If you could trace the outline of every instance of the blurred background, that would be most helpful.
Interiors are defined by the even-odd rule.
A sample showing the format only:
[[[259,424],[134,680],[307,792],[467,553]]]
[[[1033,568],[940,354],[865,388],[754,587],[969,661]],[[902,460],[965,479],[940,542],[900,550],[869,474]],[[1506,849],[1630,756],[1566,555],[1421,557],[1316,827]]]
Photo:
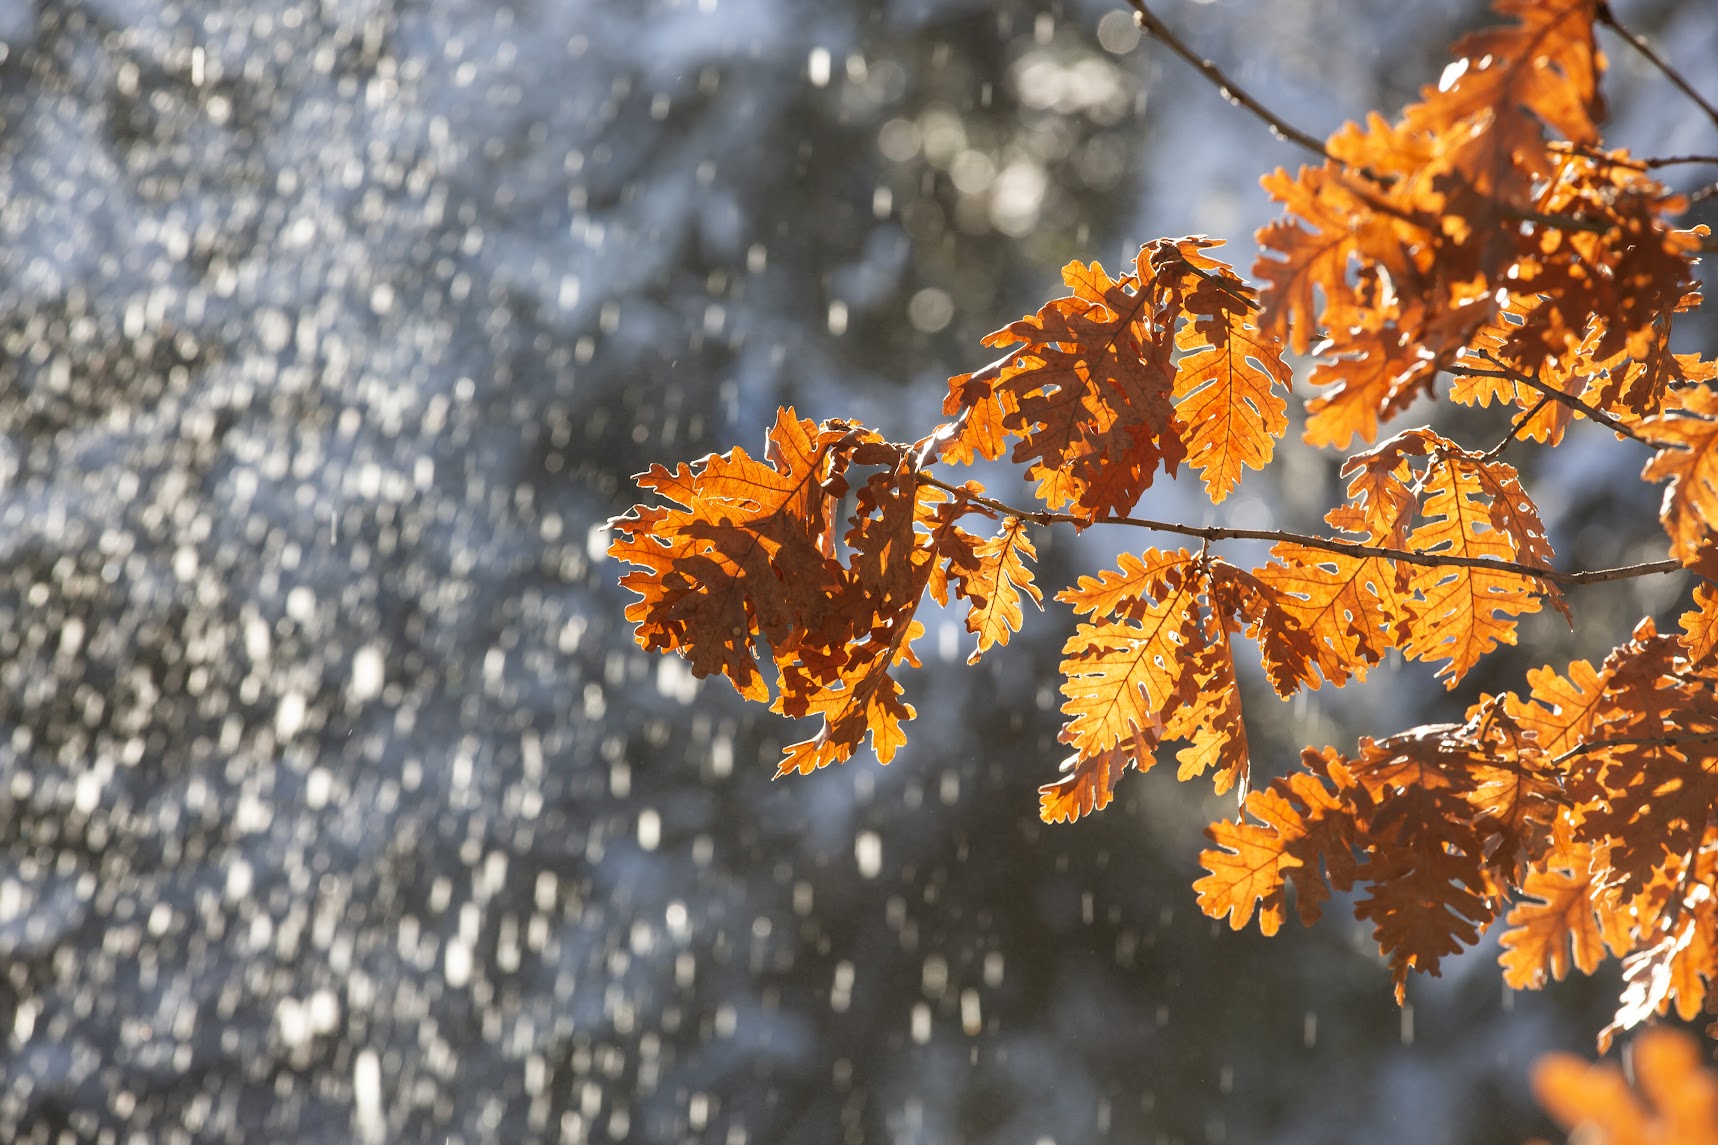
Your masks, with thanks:
[[[755,451],[777,406],[865,421],[904,441],[936,424],[946,377],[989,361],[979,337],[1056,294],[1068,259],[1124,263],[1143,240],[1198,232],[1226,239],[1245,272],[1251,231],[1271,216],[1258,175],[1302,160],[1107,4],[1050,0],[442,0],[0,0],[0,1138],[30,1142],[1270,1142],[1517,1142],[1538,1131],[1525,1067],[1550,1047],[1588,1052],[1619,986],[1614,969],[1531,996],[1502,989],[1493,938],[1395,1003],[1368,934],[1344,912],[1268,941],[1203,919],[1192,894],[1203,825],[1234,806],[1164,770],[1123,779],[1111,809],[1071,827],[1040,826],[1035,788],[1057,774],[1057,654],[1072,619],[1054,604],[973,670],[958,618],[927,614],[926,670],[907,674],[920,717],[901,756],[771,783],[781,746],[808,733],[632,644],[603,523],[636,500],[629,474],[741,444]],[[1485,16],[1470,0],[1160,0],[1154,10],[1286,118],[1318,135],[1437,79],[1448,43]],[[1670,576],[1573,593],[1577,631],[1541,616],[1450,697],[1423,666],[1385,665],[1367,685],[1276,702],[1254,672],[1245,679],[1256,783],[1292,767],[1300,749],[1447,717],[1536,664],[1604,654],[1644,612],[1673,620],[1687,586]],[[1663,556],[1641,448],[1587,431],[1555,456],[1513,449],[1569,568]],[[1186,481],[1154,487],[1143,504],[1157,518],[1310,528],[1336,496],[1335,461],[1294,446],[1217,511]],[[1651,155],[1715,150],[1713,127],[1612,37],[1612,141]],[[1675,0],[1623,0],[1616,7],[1711,93],[1718,10]],[[1046,589],[1160,537],[1039,534]],[[1506,414],[1415,409],[1472,445],[1496,442]],[[1688,321],[1689,349],[1712,349],[1712,326]]]

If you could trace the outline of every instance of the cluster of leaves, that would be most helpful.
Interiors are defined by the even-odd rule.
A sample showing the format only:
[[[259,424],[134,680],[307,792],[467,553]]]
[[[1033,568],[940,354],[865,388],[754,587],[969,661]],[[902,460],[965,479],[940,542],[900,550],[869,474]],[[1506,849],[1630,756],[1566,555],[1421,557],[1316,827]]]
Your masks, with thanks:
[[[685,655],[698,676],[725,675],[740,693],[790,717],[821,716],[817,734],[786,749],[784,775],[850,759],[867,735],[880,762],[894,757],[913,712],[894,673],[912,665],[922,600],[963,604],[976,662],[1020,628],[1025,597],[1041,604],[1027,524],[1140,525],[1204,540],[1198,551],[1149,549],[1056,594],[1079,618],[1063,649],[1064,773],[1039,791],[1042,818],[1067,822],[1105,807],[1122,772],[1152,767],[1161,743],[1178,742],[1179,775],[1240,792],[1241,814],[1212,826],[1197,895],[1207,914],[1274,933],[1290,912],[1311,923],[1333,893],[1350,893],[1392,967],[1399,997],[1409,970],[1433,971],[1502,916],[1505,980],[1523,988],[1622,957],[1627,983],[1612,1033],[1672,1007],[1692,1017],[1718,967],[1718,427],[1718,366],[1669,349],[1674,316],[1699,304],[1692,266],[1705,232],[1674,225],[1688,205],[1649,176],[1650,165],[1601,145],[1597,0],[1500,0],[1512,23],[1461,40],[1453,66],[1397,119],[1342,127],[1321,150],[1323,163],[1264,178],[1285,216],[1258,233],[1257,291],[1197,237],[1147,243],[1120,277],[1075,262],[1063,271],[1069,293],[986,338],[1003,357],[949,383],[944,424],[914,443],[892,443],[865,426],[779,414],[761,459],[739,449],[637,478],[669,506],[638,506],[612,523],[639,644]],[[1479,698],[1464,720],[1361,741],[1355,754],[1308,749],[1299,770],[1252,792],[1233,637],[1248,637],[1278,695],[1359,679],[1390,650],[1433,665],[1452,689],[1497,645],[1515,643],[1517,619],[1548,604],[1566,614],[1559,586],[1682,568],[1701,584],[1676,635],[1645,622],[1603,663],[1529,672],[1526,690]],[[1662,517],[1672,560],[1623,570],[1560,572],[1538,510],[1501,450],[1524,439],[1555,447],[1580,417],[1650,446],[1645,479],[1667,483]],[[1322,536],[1177,525],[1127,516],[1157,477],[1195,469],[1213,505],[1270,462],[1288,424],[1289,353],[1312,356],[1305,436],[1311,446],[1367,446],[1342,465],[1347,491]],[[1470,449],[1426,427],[1377,440],[1383,424],[1448,376],[1454,402],[1511,407],[1509,432],[1492,449]],[[1024,468],[1042,506],[1020,510],[930,470],[1005,456]],[[1268,563],[1246,570],[1213,555],[1210,542],[1237,536],[1275,539]]]

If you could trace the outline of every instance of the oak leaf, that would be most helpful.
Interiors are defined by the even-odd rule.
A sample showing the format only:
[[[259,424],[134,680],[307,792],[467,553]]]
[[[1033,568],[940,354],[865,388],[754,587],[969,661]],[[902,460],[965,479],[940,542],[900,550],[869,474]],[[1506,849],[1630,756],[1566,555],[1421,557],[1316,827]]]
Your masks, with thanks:
[[[1064,777],[1040,787],[1040,819],[1047,823],[1071,823],[1083,816],[1103,809],[1112,801],[1114,786],[1126,769],[1137,766],[1141,760],[1151,760],[1151,748],[1136,737],[1111,748],[1088,754],[1075,753],[1067,758],[1060,767]]]
[[[1184,550],[1166,555],[1153,550],[1144,554],[1143,566],[1154,571],[1118,611],[1122,619],[1080,623],[1063,647],[1063,710],[1069,717],[1060,738],[1084,758],[1141,735],[1151,742],[1160,736],[1166,714],[1181,700],[1191,698],[1193,680],[1186,671],[1190,651],[1205,641],[1198,619],[1191,555]],[[1066,590],[1058,597],[1085,612],[1116,591],[1114,585],[1099,585],[1095,594],[1087,592],[1084,578],[1079,589]]]
[[[1660,448],[1641,474],[1645,480],[1668,481],[1660,516],[1671,541],[1671,554],[1684,565],[1709,580],[1718,581],[1718,389],[1702,386],[1677,392],[1674,403],[1668,401],[1663,412],[1640,426],[1644,435]]]
[[[1139,273],[1112,280],[1099,264],[1070,263],[1062,273],[1072,295],[1053,300],[1036,312],[984,338],[987,345],[1014,348],[994,387],[1005,427],[1019,439],[1011,458],[1028,466],[1028,476],[1038,481],[1038,495],[1052,510],[1068,505],[1071,512],[1089,519],[1129,511],[1160,468],[1173,475],[1185,451],[1174,424],[1172,359],[1175,314],[1154,284],[1146,250],[1138,260]]]
[[[1248,794],[1244,802],[1245,817],[1213,823],[1205,833],[1218,848],[1201,852],[1200,861],[1208,874],[1194,883],[1201,909],[1212,918],[1228,917],[1231,929],[1242,930],[1257,912],[1260,931],[1267,936],[1276,933],[1287,917],[1287,889],[1293,887],[1298,916],[1305,926],[1317,921],[1333,887],[1340,893],[1352,888],[1356,865],[1352,854],[1362,834],[1353,805],[1357,798],[1364,807],[1366,798],[1342,758],[1332,750],[1320,753],[1309,750],[1302,755],[1302,770],[1272,781],[1268,787]]]
[[[1549,979],[1562,982],[1571,966],[1591,975],[1605,958],[1604,939],[1598,916],[1610,908],[1596,899],[1590,847],[1574,843],[1543,867],[1529,872],[1520,887],[1523,894],[1530,897],[1510,910],[1505,920],[1509,928],[1500,938],[1504,951],[1500,958],[1506,984],[1515,989],[1538,989]]]
[[[1551,553],[1537,510],[1520,487],[1513,467],[1462,450],[1429,431],[1409,431],[1432,460],[1421,479],[1420,523],[1407,537],[1407,547],[1426,554],[1549,566]],[[1437,675],[1452,689],[1482,656],[1500,644],[1515,642],[1515,617],[1538,610],[1543,597],[1562,607],[1560,595],[1550,583],[1514,573],[1464,565],[1415,569],[1410,581],[1417,598],[1406,606],[1409,617],[1399,646],[1409,659],[1446,662]]]
[[[824,485],[823,463],[831,447],[848,436],[845,427],[819,427],[785,407],[768,435],[765,459],[754,459],[741,448],[669,470],[659,464],[635,478],[640,487],[654,491],[680,507],[637,506],[612,522],[611,556],[639,567],[621,577],[621,586],[641,596],[625,610],[639,644],[649,651],[677,651],[687,657],[697,678],[721,672],[748,699],[765,700],[769,693],[751,645],[759,633],[774,646],[790,644],[796,633],[819,623],[814,614],[843,577],[829,540],[834,496]]]
[[[1220,503],[1240,482],[1243,465],[1261,471],[1272,459],[1276,442],[1287,430],[1286,401],[1276,389],[1288,390],[1292,373],[1282,357],[1282,341],[1258,328],[1252,317],[1254,292],[1222,264],[1193,252],[1198,261],[1199,277],[1182,302],[1182,312],[1193,317],[1176,335],[1176,346],[1184,355],[1178,362],[1173,392],[1178,419],[1186,428],[1183,434],[1187,464],[1201,471],[1207,495],[1213,503]]]
[[[1681,615],[1680,621],[1683,631],[1682,644],[1692,666],[1698,670],[1718,669],[1718,587],[1708,582],[1697,585],[1694,591],[1694,609]]]
[[[1533,1072],[1533,1085],[1539,1100],[1553,1119],[1590,1145],[1718,1145],[1718,1078],[1702,1067],[1700,1050],[1690,1036],[1667,1028],[1645,1031],[1633,1044],[1631,1066],[1639,1094],[1626,1081],[1620,1068],[1612,1064],[1591,1065],[1570,1055],[1552,1054],[1540,1060]]]

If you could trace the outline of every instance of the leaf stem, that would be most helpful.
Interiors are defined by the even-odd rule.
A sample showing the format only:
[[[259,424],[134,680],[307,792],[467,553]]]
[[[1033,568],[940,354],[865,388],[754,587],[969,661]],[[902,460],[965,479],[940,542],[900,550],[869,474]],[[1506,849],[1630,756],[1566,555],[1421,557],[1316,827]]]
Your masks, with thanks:
[[[1683,566],[1675,559],[1581,572],[1567,572],[1512,562],[1423,552],[1370,545],[1278,530],[1249,529],[1220,526],[1195,526],[1128,516],[1109,516],[1090,519],[1074,515],[1018,507],[988,496],[974,495],[968,490],[920,471],[920,482],[966,498],[972,503],[1040,525],[1064,523],[1084,527],[1096,524],[1124,525],[1211,541],[1239,539],[1294,543],[1337,554],[1364,557],[1376,557],[1429,568],[1466,567],[1518,575],[1568,586],[1592,584],[1683,570]]]
[[[1317,139],[1287,123],[1234,83],[1211,61],[1200,56],[1187,45],[1140,0],[1126,0],[1135,12],[1135,24],[1147,35],[1159,41],[1200,72],[1217,87],[1224,98],[1250,112],[1264,122],[1277,138],[1296,144],[1330,162],[1337,162]]]
[[[1600,2],[1595,15],[1596,22],[1611,28],[1629,42],[1631,46],[1651,63],[1673,84],[1681,90],[1700,107],[1714,124],[1718,126],[1718,108],[1709,102],[1673,67],[1654,50],[1644,37],[1633,32],[1621,24],[1608,3]]]

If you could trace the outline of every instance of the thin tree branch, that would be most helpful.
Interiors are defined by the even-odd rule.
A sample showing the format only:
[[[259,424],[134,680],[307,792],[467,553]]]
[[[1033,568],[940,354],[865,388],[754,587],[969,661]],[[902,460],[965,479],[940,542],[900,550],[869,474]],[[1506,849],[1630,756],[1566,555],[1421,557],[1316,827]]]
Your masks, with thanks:
[[[1124,525],[1211,541],[1237,539],[1289,542],[1337,554],[1388,559],[1427,568],[1466,567],[1523,576],[1567,586],[1593,584],[1683,570],[1681,563],[1671,560],[1580,572],[1567,572],[1518,563],[1382,547],[1284,531],[1210,526],[1194,526],[1127,516],[1108,516],[1091,520],[1073,515],[1017,507],[988,496],[973,495],[969,490],[920,471],[918,478],[923,483],[965,498],[974,504],[1040,525],[1063,523],[1084,527],[1095,524]]]
[[[1548,227],[1604,235],[1615,229],[1615,224],[1607,221],[1590,219],[1577,216],[1546,214],[1523,207],[1499,203],[1500,214],[1522,221],[1529,221]]]
[[[1679,72],[1660,56],[1643,37],[1634,33],[1620,23],[1608,3],[1601,2],[1596,10],[1596,22],[1610,27],[1626,40],[1670,81],[1698,105],[1714,124],[1718,126],[1718,108],[1706,100]]]
[[[1449,372],[1461,376],[1490,377],[1511,380],[1531,388],[1623,436],[1657,449],[1656,444],[1614,417],[1575,397],[1507,365],[1485,350],[1476,355],[1496,367],[1490,370],[1456,365],[1449,368]]]
[[[1518,436],[1528,423],[1553,400],[1550,394],[1541,396],[1538,402],[1518,416],[1513,422],[1507,434],[1498,444],[1485,454],[1485,460],[1492,461],[1502,454],[1508,446],[1518,440]]]
[[[1626,157],[1606,152],[1596,147],[1577,143],[1561,143],[1555,142],[1549,145],[1553,152],[1577,154],[1602,165],[1642,171],[1683,164],[1718,164],[1718,155],[1691,155],[1656,157]]]
[[[1618,746],[1652,746],[1667,747],[1685,743],[1708,742],[1718,739],[1718,730],[1705,732],[1656,736],[1621,736],[1583,742],[1554,758],[1551,762],[1554,767],[1581,755]]]
[[[1687,155],[1679,156],[1648,158],[1641,161],[1642,165],[1649,170],[1667,166],[1683,164],[1718,164],[1718,155]]]
[[[1336,161],[1317,139],[1282,120],[1228,78],[1213,62],[1200,56],[1178,38],[1174,32],[1146,7],[1144,0],[1126,0],[1135,12],[1135,24],[1147,35],[1158,40],[1207,77],[1229,101],[1244,108],[1266,123],[1277,138],[1294,143],[1328,161]]]

